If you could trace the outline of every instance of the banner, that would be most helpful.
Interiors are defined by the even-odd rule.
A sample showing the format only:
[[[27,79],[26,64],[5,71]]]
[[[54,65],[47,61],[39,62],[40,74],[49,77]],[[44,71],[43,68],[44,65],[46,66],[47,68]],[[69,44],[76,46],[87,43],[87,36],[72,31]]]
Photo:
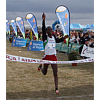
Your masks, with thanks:
[[[32,30],[34,33],[38,41],[38,35],[37,24],[35,16],[32,14],[27,14],[25,18],[26,18],[26,19],[30,25],[32,29]]]
[[[58,43],[56,43],[56,50],[60,51],[62,44],[62,42]]]
[[[69,48],[66,43],[62,43],[61,47],[59,51],[68,52],[69,53],[71,49],[72,45],[72,44],[69,43]]]
[[[6,22],[6,31],[8,35],[8,31],[10,36],[10,23],[7,19]]]
[[[94,62],[94,59],[92,58],[84,59],[80,60],[68,61],[55,61],[43,60],[30,58],[17,56],[13,55],[6,54],[6,60],[11,61],[21,62],[28,63],[32,63],[45,64],[66,64],[77,63],[81,63]]]
[[[33,51],[44,51],[43,42],[44,41],[30,41],[28,46],[28,50]]]
[[[12,44],[12,46],[21,47],[26,47],[27,40],[23,39],[13,39]]]
[[[23,19],[20,17],[16,17],[16,19],[15,20],[22,34],[25,40],[25,31]]]
[[[13,28],[13,29],[15,32],[17,38],[17,28],[15,20],[11,20],[11,24]]]
[[[61,27],[63,31],[64,36],[67,35],[71,34],[70,33],[70,13],[67,7],[63,6],[59,6],[57,7],[55,12],[60,23]],[[68,44],[69,38],[67,38],[66,40],[67,46]]]
[[[90,57],[90,58],[94,58],[94,48],[89,47],[84,44],[81,54],[81,56]]]
[[[68,53],[74,50],[79,52],[79,49],[83,44],[80,45],[76,43],[69,43],[69,45],[68,47],[66,43],[56,43],[56,50],[64,52],[68,52]]]
[[[84,45],[82,44],[80,44],[80,45],[76,43],[72,43],[71,51],[73,51],[74,50],[79,52],[79,48]]]

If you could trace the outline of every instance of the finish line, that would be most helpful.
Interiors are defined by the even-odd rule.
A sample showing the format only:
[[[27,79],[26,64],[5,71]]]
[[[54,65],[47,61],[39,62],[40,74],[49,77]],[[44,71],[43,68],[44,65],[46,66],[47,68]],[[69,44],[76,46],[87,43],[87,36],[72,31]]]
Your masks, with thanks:
[[[6,60],[20,62],[28,63],[32,63],[45,64],[66,64],[77,63],[81,63],[94,62],[94,58],[83,59],[81,60],[67,61],[55,61],[43,60],[30,58],[18,56],[6,54]]]

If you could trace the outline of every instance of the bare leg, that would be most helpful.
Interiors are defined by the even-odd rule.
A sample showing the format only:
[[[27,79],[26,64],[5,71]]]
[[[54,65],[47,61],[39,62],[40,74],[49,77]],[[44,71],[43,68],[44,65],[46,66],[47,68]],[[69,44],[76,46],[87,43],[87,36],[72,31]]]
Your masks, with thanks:
[[[57,73],[58,71],[57,64],[51,64],[51,65],[53,72],[55,85],[55,90],[58,89],[58,77]]]
[[[44,75],[48,74],[47,73],[47,71],[49,64],[44,64],[44,65],[43,69],[41,66],[41,70]]]

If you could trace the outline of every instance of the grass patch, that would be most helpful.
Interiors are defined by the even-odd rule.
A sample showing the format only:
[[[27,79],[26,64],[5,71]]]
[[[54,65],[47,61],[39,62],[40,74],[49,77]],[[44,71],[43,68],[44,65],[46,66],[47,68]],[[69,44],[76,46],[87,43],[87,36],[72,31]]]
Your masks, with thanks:
[[[55,96],[54,93],[54,79],[52,71],[52,69],[49,64],[49,66],[47,75],[45,76],[39,71],[37,69],[39,64],[34,64],[24,63],[18,62],[6,61],[6,85],[7,99],[22,99],[33,98],[33,100],[38,100],[36,99],[40,98],[44,100],[47,100],[43,98],[48,98],[51,100],[58,100],[60,99],[56,97],[63,96],[71,96],[84,95],[88,95],[85,97],[80,98],[82,99],[75,97],[73,97],[73,100],[93,100],[93,95],[92,97],[88,97],[89,94],[94,94],[94,63],[87,63],[79,64],[75,67],[73,67],[69,64],[59,64],[58,67],[59,86],[60,94],[59,96]],[[6,44],[6,54],[21,56],[26,57],[40,59],[42,59],[44,52],[34,51],[27,51],[27,47],[13,47],[10,45],[12,44],[7,41]],[[63,53],[57,53],[58,62],[59,61],[67,61],[68,59],[67,55],[66,55]],[[66,100],[70,100],[72,99],[68,99]],[[63,98],[62,100],[64,100]],[[20,51],[22,52],[19,52]]]

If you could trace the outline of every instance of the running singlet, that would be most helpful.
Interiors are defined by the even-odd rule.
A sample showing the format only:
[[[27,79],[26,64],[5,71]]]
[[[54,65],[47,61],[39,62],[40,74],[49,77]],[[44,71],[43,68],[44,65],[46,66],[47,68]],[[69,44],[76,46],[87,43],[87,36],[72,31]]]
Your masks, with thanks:
[[[44,20],[42,23],[42,33],[43,43],[44,47],[45,55],[56,55],[56,47],[55,49],[56,43],[63,42],[64,41],[63,37],[59,39],[54,36],[56,35],[51,36],[53,37],[51,38],[46,35],[45,22]]]
[[[54,55],[55,54],[56,56],[56,47],[55,49],[56,42],[54,36],[51,37],[53,38],[49,38],[47,35],[47,40],[44,41],[44,42],[45,55]]]

